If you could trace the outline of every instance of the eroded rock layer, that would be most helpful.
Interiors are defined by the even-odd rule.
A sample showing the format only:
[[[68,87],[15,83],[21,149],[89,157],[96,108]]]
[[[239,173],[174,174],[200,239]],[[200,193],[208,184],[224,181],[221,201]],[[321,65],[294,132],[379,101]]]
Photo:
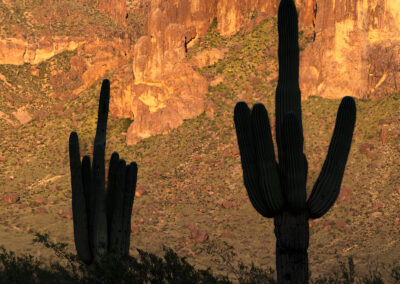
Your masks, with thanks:
[[[206,106],[210,103],[205,101],[205,95],[208,90],[207,80],[192,68],[193,64],[186,59],[186,49],[200,37],[206,33],[214,18],[217,18],[217,29],[223,36],[229,36],[235,33],[255,15],[255,11],[265,17],[267,12],[273,12],[278,6],[278,1],[273,2],[261,0],[231,1],[222,0],[218,1],[190,0],[156,1],[151,1],[151,11],[148,18],[147,35],[141,37],[135,44],[133,58],[133,66],[134,82],[128,82],[112,96],[110,104],[110,114],[122,117],[132,117],[134,121],[129,128],[127,134],[127,144],[132,145],[144,138],[161,133],[167,133],[172,129],[182,124],[184,119],[196,117],[206,110]]]
[[[12,25],[14,38],[8,34],[0,38],[0,64],[28,64],[36,65],[66,50],[77,50],[77,55],[71,59],[71,78],[78,78],[83,83],[70,91],[75,96],[112,72],[111,87],[110,115],[134,119],[127,133],[127,144],[132,145],[144,138],[169,131],[182,124],[183,120],[195,117],[207,110],[211,103],[205,99],[209,83],[196,70],[223,58],[227,50],[210,50],[196,55],[189,61],[186,56],[187,49],[206,33],[215,18],[217,22],[216,30],[223,36],[231,36],[244,27],[248,30],[267,17],[276,16],[280,1],[254,0],[129,0],[78,0],[96,8],[120,26],[125,27],[123,31],[116,31],[103,38],[89,33],[84,36],[59,36],[44,34],[30,35],[22,26]],[[377,99],[397,91],[400,83],[400,1],[394,0],[295,0],[299,19],[299,29],[309,40],[309,44],[300,53],[300,86],[303,100],[312,95],[337,99],[348,95],[358,98]],[[137,24],[141,31],[133,36],[132,31],[138,27],[129,27],[130,23]],[[51,78],[56,83],[62,75],[54,71]],[[6,1],[5,5],[10,9],[16,8],[12,1]],[[27,14],[27,20],[32,21],[37,18]],[[138,35],[142,36],[133,45],[133,40]],[[40,21],[48,20],[44,15]]]
[[[396,0],[371,0],[367,1],[355,0],[342,1],[336,0],[306,0],[301,2],[298,7],[305,7],[300,12],[299,18],[305,23],[314,25],[315,40],[300,54],[300,86],[303,98],[313,95],[329,98],[341,98],[348,95],[358,98],[373,99],[380,98],[397,91],[400,81],[400,2]]]

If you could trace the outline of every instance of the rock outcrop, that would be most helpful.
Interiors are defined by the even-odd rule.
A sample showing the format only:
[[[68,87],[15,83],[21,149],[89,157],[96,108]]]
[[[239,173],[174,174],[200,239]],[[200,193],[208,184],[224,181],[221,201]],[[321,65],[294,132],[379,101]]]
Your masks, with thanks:
[[[11,39],[8,35],[0,40],[0,64],[38,64],[66,50],[78,50],[77,55],[71,59],[70,79],[77,78],[84,83],[70,91],[75,96],[112,72],[111,87],[110,115],[134,120],[127,132],[127,144],[132,145],[144,138],[169,131],[183,122],[213,108],[205,98],[209,83],[196,70],[223,58],[225,50],[210,50],[193,56],[189,61],[186,57],[186,52],[209,28],[213,20],[217,20],[216,30],[223,36],[231,36],[244,27],[248,30],[263,19],[270,16],[276,17],[280,0],[214,0],[134,0],[130,1],[118,0],[78,0],[95,7],[118,24],[126,28],[125,33],[111,35],[114,40],[106,42],[91,35],[80,37],[38,35],[31,39],[25,29],[16,25],[11,28],[16,36]],[[327,0],[295,0],[299,18],[299,30],[312,40],[300,54],[300,85],[303,100],[312,95],[328,98],[341,98],[348,95],[358,98],[376,99],[398,90],[400,82],[400,5],[398,0],[351,1]],[[141,37],[132,46],[132,28],[126,23],[137,23],[141,28]],[[63,75],[53,71],[52,82],[58,82],[58,76]],[[13,7],[13,1],[5,1],[6,6]],[[141,20],[132,19],[140,14]]]
[[[38,39],[26,39],[22,37],[16,38],[10,38],[0,39],[0,64],[4,64],[23,65],[24,63],[37,64],[50,58],[62,52],[67,50],[71,51],[74,50],[86,42],[85,38],[81,37],[64,37],[56,36],[52,37],[44,36]]]
[[[73,90],[73,95],[77,95],[82,91],[88,88],[97,81],[104,79],[107,74],[122,67],[125,64],[132,59],[132,55],[133,53],[132,48],[128,34],[122,34],[113,38],[115,40],[111,42],[104,42],[98,38],[92,40],[78,49],[77,52],[77,56],[71,58],[70,62],[71,68],[71,73],[80,79],[84,84],[77,89]]]
[[[399,90],[400,76],[400,2],[396,0],[357,1],[319,0],[305,0],[297,5],[302,8],[299,13],[299,22],[304,21],[298,26],[308,31],[314,29],[315,39],[300,55],[300,86],[303,98],[313,95],[329,98],[341,98],[348,95],[358,98],[371,99],[379,98]],[[314,27],[309,27],[310,23],[314,23]]]
[[[134,82],[125,82],[125,87],[119,88],[117,92],[113,91],[110,103],[110,115],[121,117],[129,117],[134,120],[127,132],[127,144],[132,145],[144,138],[161,133],[166,134],[172,129],[182,124],[184,119],[192,118],[204,112],[211,102],[205,102],[205,95],[208,90],[207,80],[194,70],[193,66],[199,65],[204,66],[204,62],[199,62],[199,58],[195,58],[196,62],[191,63],[186,58],[186,49],[200,37],[206,33],[214,18],[217,18],[217,29],[223,36],[230,36],[236,32],[255,15],[255,10],[263,14],[278,6],[279,1],[272,2],[260,0],[232,1],[220,0],[221,1],[187,0],[161,1],[151,1],[151,12],[148,19],[147,30],[147,35],[141,37],[135,45],[133,57],[133,66]],[[214,58],[210,58],[209,63],[213,62]]]
[[[197,35],[203,35],[215,17],[217,20],[217,31],[224,36],[230,36],[234,34],[249,21],[249,19],[259,14],[266,13],[270,16],[276,16],[276,12],[279,5],[279,0],[270,1],[260,0],[219,0],[215,1],[195,0],[175,0],[171,1],[153,0],[151,3],[152,11],[158,8],[165,13],[170,22],[176,23],[195,28]]]
[[[207,80],[192,69],[186,60],[182,36],[186,31],[185,27],[176,23],[168,24],[168,18],[157,8],[151,15],[153,24],[149,25],[150,35],[141,37],[136,44],[133,52],[134,62],[133,66],[134,82],[122,90],[119,95],[113,94],[110,104],[110,114],[125,117],[129,114],[134,120],[127,132],[127,144],[132,145],[144,138],[161,133],[165,134],[182,123],[184,119],[188,119],[201,114],[204,110],[204,97],[208,89]]]

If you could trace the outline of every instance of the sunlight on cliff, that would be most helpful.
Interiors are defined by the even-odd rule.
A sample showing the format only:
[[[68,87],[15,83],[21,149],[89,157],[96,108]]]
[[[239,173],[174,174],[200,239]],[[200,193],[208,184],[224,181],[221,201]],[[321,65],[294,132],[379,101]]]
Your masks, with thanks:
[[[344,21],[335,23],[335,27],[336,31],[335,36],[335,45],[333,51],[332,49],[332,54],[333,56],[340,65],[339,67],[343,72],[345,68],[346,59],[346,55],[347,55],[349,50],[352,46],[348,43],[352,41],[350,40],[349,35],[354,29],[354,21],[349,19]]]
[[[155,97],[155,94],[151,92],[150,93],[147,91],[139,96],[139,100],[149,107],[150,114],[151,113],[153,113],[159,110],[160,109],[167,107],[166,106],[163,102],[160,97],[160,94],[157,94],[157,97]]]
[[[385,9],[384,22],[386,22],[384,28],[373,29],[372,27],[369,27],[368,32],[368,38],[371,44],[384,40],[389,38],[393,40],[400,40],[400,0],[387,0]],[[368,3],[365,2],[363,8],[364,10],[368,11]],[[371,8],[374,13],[378,5],[374,4],[376,5]],[[373,19],[376,20],[376,18]]]
[[[392,15],[397,27],[400,27],[400,1],[398,0],[387,0],[386,3],[386,8],[388,12],[389,10]]]

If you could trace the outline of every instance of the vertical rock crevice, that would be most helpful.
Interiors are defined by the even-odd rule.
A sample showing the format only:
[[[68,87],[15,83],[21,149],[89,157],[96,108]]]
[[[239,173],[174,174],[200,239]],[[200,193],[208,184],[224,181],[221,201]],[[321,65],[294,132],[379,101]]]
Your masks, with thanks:
[[[313,7],[313,41],[315,41],[316,36],[315,27],[316,23],[317,13],[318,7],[317,9],[318,4],[317,1],[315,1]]]
[[[196,38],[196,36],[193,36],[188,39],[188,38],[186,35],[184,41],[185,53],[189,52],[188,51],[188,45],[192,40]]]

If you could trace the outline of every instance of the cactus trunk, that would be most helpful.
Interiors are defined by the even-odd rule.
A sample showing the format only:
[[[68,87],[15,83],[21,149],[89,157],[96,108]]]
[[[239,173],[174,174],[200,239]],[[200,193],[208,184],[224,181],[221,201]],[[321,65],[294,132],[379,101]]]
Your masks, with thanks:
[[[299,284],[308,283],[308,254],[307,252],[309,244],[309,228],[307,212],[305,211],[300,214],[292,214],[286,210],[275,216],[274,221],[275,228],[274,231],[276,238],[276,263],[278,283],[288,283]]]

